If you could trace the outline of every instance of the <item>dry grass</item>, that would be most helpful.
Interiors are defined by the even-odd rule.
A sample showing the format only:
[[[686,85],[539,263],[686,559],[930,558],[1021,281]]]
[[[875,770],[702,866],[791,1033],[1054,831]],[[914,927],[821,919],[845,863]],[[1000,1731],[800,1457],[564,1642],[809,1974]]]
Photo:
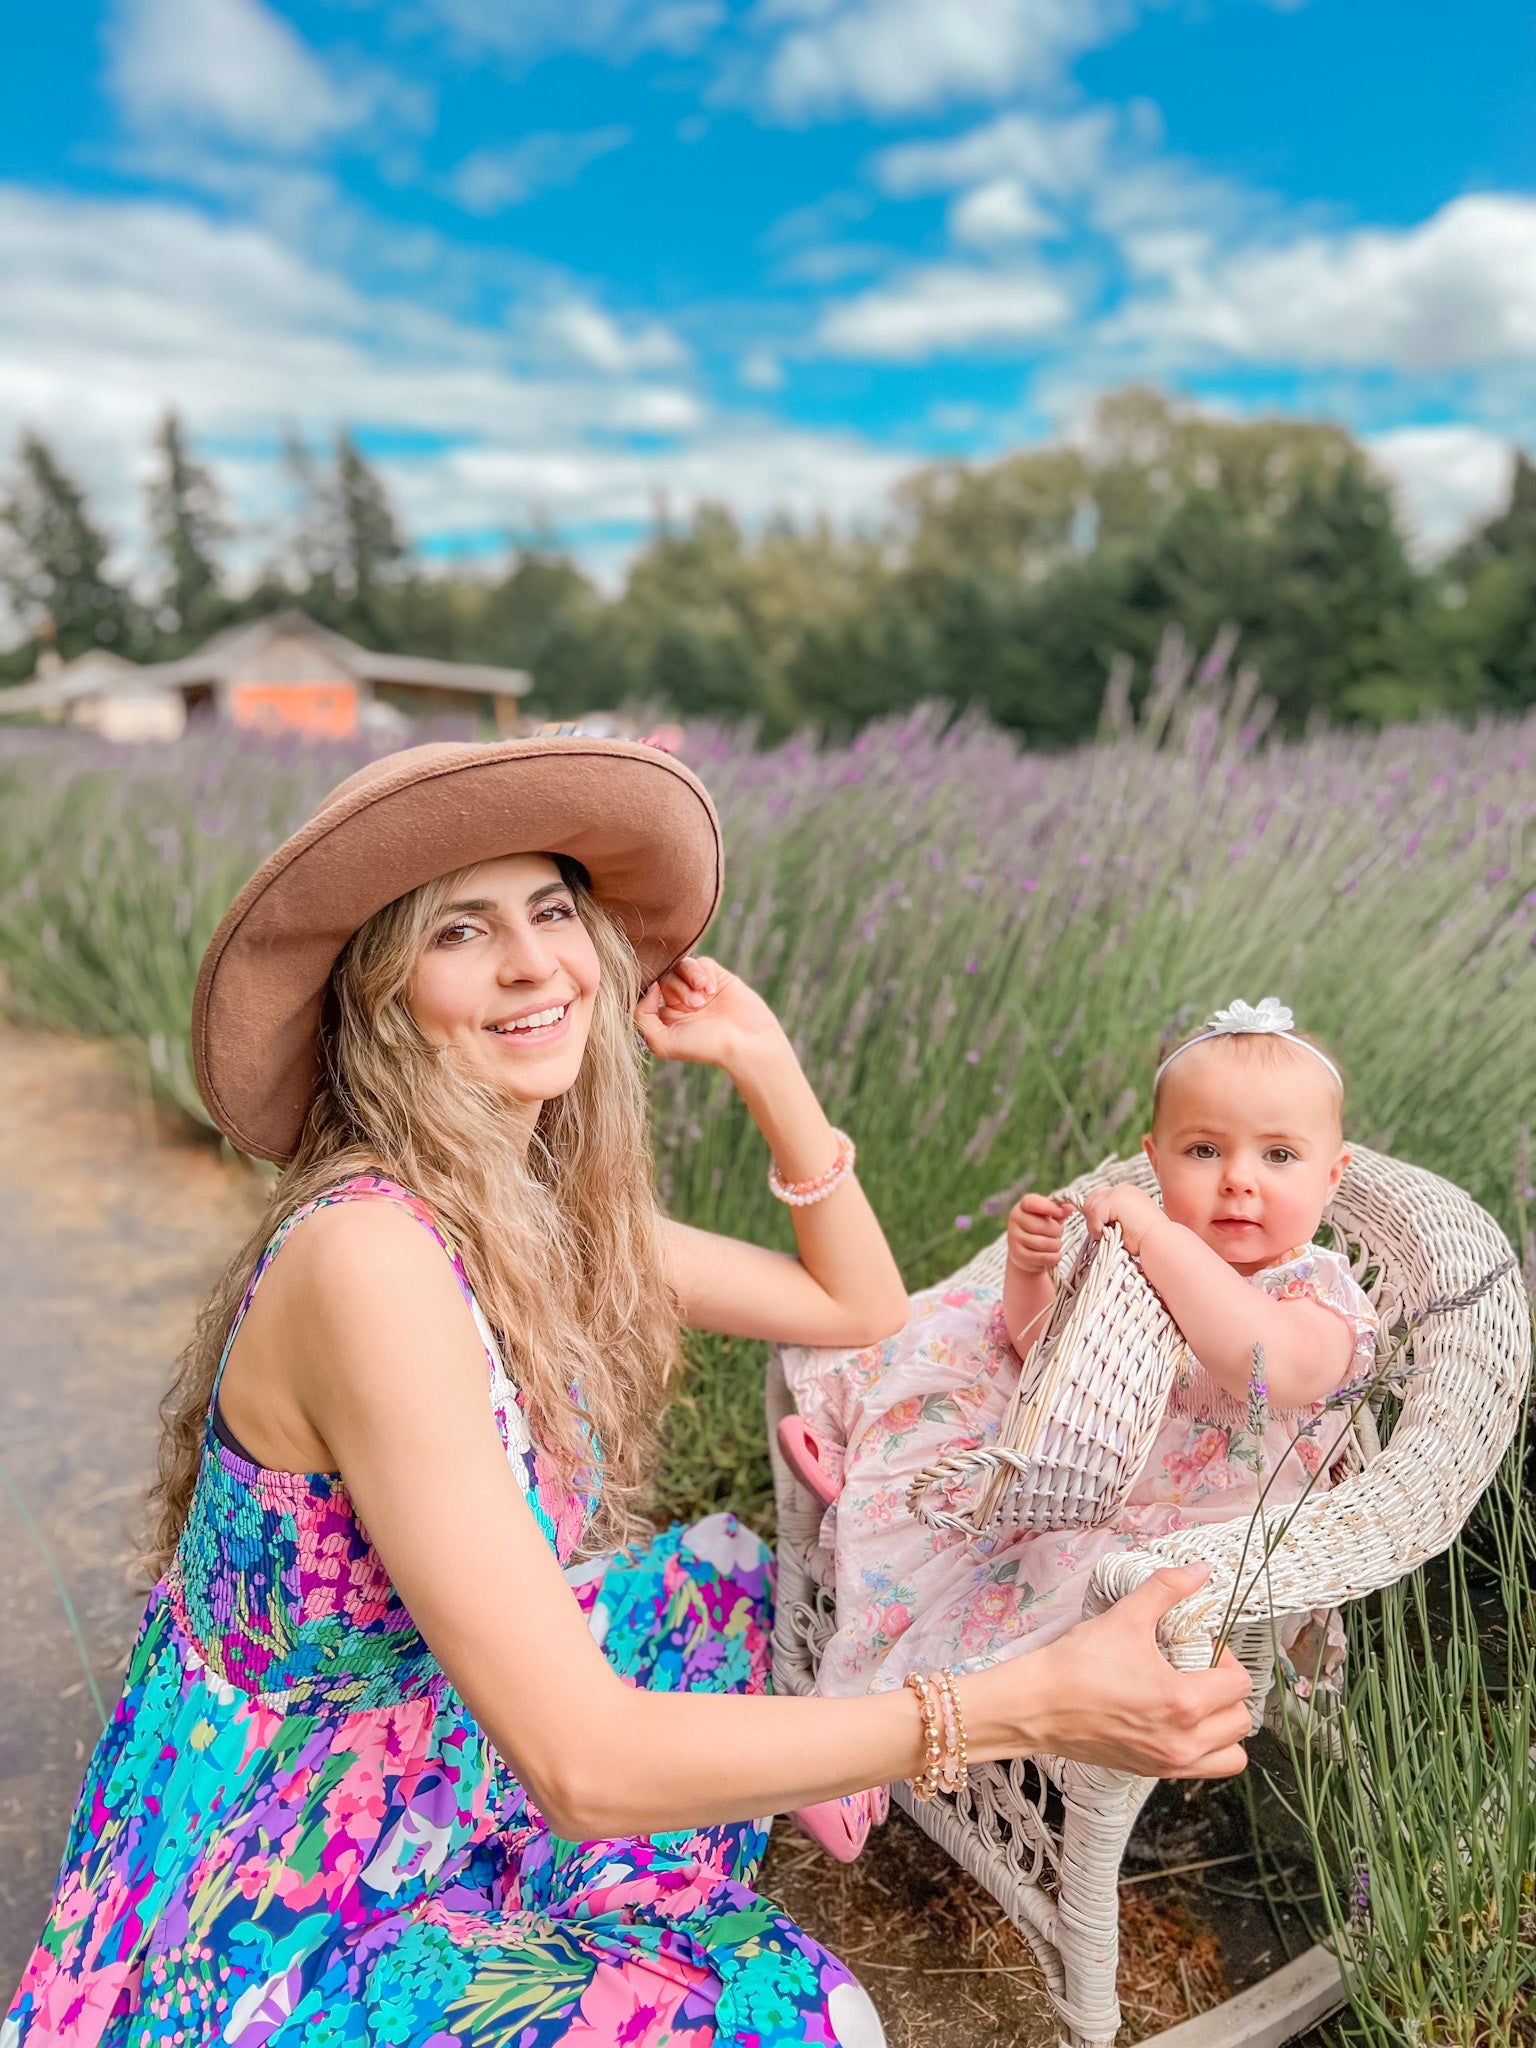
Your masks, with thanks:
[[[785,1821],[776,1828],[761,1882],[762,1889],[860,1976],[881,2013],[892,2048],[1056,2048],[1060,2028],[1034,1955],[995,1901],[901,1813],[896,1812],[854,1865],[837,1865]],[[1183,1903],[1161,1903],[1139,1884],[1122,1889],[1120,1994],[1125,2015],[1122,2041],[1139,2042],[1167,2025],[1218,2004],[1228,1995],[1216,1938]]]

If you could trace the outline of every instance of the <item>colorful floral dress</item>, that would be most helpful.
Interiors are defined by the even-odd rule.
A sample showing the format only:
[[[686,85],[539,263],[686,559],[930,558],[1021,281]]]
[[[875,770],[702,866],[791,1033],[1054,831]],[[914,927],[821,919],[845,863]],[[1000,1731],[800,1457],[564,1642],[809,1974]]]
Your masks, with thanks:
[[[223,2043],[239,2048],[474,2048],[633,2043],[649,2048],[817,2043],[876,2048],[883,2038],[873,2007],[848,1970],[751,1889],[767,1841],[767,1821],[584,1845],[556,1839],[437,1666],[359,1524],[340,1477],[262,1469],[218,1439],[214,1390],[195,1499],[174,1562],[150,1598],[119,1703],[88,1767],[50,1918],[0,2032],[0,2047]],[[761,1542],[723,1513],[567,1574],[607,1659],[628,1681],[651,1689],[762,1692],[767,1684],[772,1564]],[[485,1343],[496,1426],[544,1536],[567,1565],[593,1498],[561,1489],[536,1445],[460,1261],[421,1203],[387,1181],[354,1179],[290,1216],[265,1250],[229,1338],[287,1234],[329,1202],[381,1199],[404,1205],[445,1246]]]
[[[905,1505],[911,1479],[941,1456],[994,1438],[1021,1370],[994,1289],[940,1287],[913,1298],[910,1322],[892,1339],[854,1354],[794,1348],[780,1354],[801,1415],[846,1449],[843,1490],[822,1523],[821,1546],[832,1554],[838,1627],[819,1662],[817,1689],[832,1697],[894,1688],[912,1669],[979,1669],[1048,1642],[1080,1619],[1093,1569],[1104,1554],[1177,1529],[1252,1513],[1264,1473],[1269,1506],[1294,1501],[1313,1476],[1327,1485],[1323,1464],[1345,1419],[1318,1406],[1252,1417],[1187,1351],[1148,1461],[1116,1521],[1101,1528],[973,1541],[920,1523]],[[1314,1300],[1341,1315],[1351,1328],[1355,1352],[1345,1378],[1372,1370],[1377,1316],[1340,1253],[1310,1244],[1250,1278],[1274,1298]],[[1343,1657],[1343,1636],[1336,1615],[1289,1620],[1280,1633],[1285,1652],[1309,1625],[1308,1662],[1325,1677]]]

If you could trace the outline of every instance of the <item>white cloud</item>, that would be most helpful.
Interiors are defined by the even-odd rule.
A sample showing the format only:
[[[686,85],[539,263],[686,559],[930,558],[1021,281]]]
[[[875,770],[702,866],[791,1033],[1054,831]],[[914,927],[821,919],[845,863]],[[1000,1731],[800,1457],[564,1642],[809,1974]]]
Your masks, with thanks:
[[[1417,227],[1406,230],[1367,228],[1332,235],[1309,233],[1278,246],[1242,248],[1214,257],[1200,238],[1171,244],[1165,234],[1140,250],[1142,269],[1167,276],[1167,292],[1133,301],[1111,326],[1113,336],[1181,354],[1303,366],[1379,366],[1407,372],[1432,372],[1536,360],[1536,199],[1482,193],[1455,200]]]
[[[533,132],[504,148],[480,148],[462,161],[447,180],[447,191],[466,211],[483,216],[493,215],[523,202],[540,190],[572,184],[589,163],[626,145],[633,132],[623,125],[578,132]]]
[[[0,186],[0,273],[17,281],[0,334],[0,451],[27,425],[46,433],[91,490],[96,512],[113,529],[141,538],[137,483],[158,415],[174,404],[228,486],[242,516],[271,518],[279,499],[274,452],[287,421],[314,437],[344,422],[428,443],[423,454],[386,456],[381,465],[412,529],[431,539],[520,527],[536,507],[566,531],[644,529],[659,493],[684,506],[705,495],[730,503],[750,522],[783,508],[804,516],[824,507],[839,519],[873,518],[909,460],[844,433],[817,433],[716,413],[683,376],[683,345],[656,324],[628,329],[582,298],[524,307],[499,331],[428,310],[414,297],[367,294],[261,227],[214,222],[182,203],[64,199]]]
[[[913,270],[883,286],[827,309],[817,334],[821,344],[829,353],[863,359],[920,360],[939,354],[1001,347],[1034,341],[1064,325],[1073,311],[1070,299],[1059,282],[1037,270],[993,271],[947,265]]]
[[[1400,427],[1368,437],[1364,445],[1392,482],[1418,553],[1432,556],[1453,543],[1473,525],[1489,516],[1507,503],[1515,452],[1507,438],[1466,423]]]
[[[951,139],[900,144],[880,152],[873,167],[882,189],[895,196],[955,190],[1000,178],[1016,179],[1029,190],[1059,197],[1086,189],[1100,177],[1106,162],[1116,122],[1115,113],[1104,107],[1065,117],[1014,111]]]
[[[952,240],[985,248],[1048,237],[1058,225],[1018,179],[1006,178],[992,179],[962,195],[949,209],[948,226]]]
[[[551,343],[586,366],[609,375],[628,375],[643,371],[675,369],[687,362],[687,351],[680,339],[661,323],[652,321],[626,331],[607,313],[585,300],[573,298],[550,309],[541,323]]]
[[[457,40],[473,50],[488,50],[527,60],[564,48],[592,50],[613,61],[624,62],[646,49],[658,49],[674,55],[687,55],[698,49],[725,17],[723,0],[426,0],[426,9]]]
[[[952,100],[998,101],[1025,87],[1049,87],[1079,54],[1112,38],[1133,20],[1136,0],[766,0],[757,17],[763,26],[784,31],[767,60],[763,89],[772,108],[791,119],[809,118],[853,106],[884,117],[926,111]]]
[[[748,388],[768,392],[780,390],[785,382],[784,370],[778,358],[768,349],[760,347],[750,351],[741,361],[738,367],[739,381]]]
[[[141,132],[153,132],[166,122],[185,124],[201,133],[276,154],[302,151],[368,118],[373,95],[360,84],[347,88],[338,83],[287,22],[260,0],[121,0],[108,34],[109,83],[128,121]]]

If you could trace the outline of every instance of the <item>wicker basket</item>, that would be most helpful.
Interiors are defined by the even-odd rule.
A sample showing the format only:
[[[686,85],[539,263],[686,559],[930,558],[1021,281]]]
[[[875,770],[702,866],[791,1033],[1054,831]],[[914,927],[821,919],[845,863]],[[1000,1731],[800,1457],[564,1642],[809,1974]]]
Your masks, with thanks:
[[[916,1476],[909,1490],[908,1509],[931,1526],[968,1535],[1028,1533],[1100,1526],[1118,1513],[1150,1453],[1185,1346],[1183,1337],[1134,1257],[1125,1250],[1118,1225],[1110,1224],[1099,1239],[1089,1239],[1080,1216],[1070,1221],[1063,1257],[1069,1263],[1044,1332],[1029,1354],[994,1443],[950,1454]]]

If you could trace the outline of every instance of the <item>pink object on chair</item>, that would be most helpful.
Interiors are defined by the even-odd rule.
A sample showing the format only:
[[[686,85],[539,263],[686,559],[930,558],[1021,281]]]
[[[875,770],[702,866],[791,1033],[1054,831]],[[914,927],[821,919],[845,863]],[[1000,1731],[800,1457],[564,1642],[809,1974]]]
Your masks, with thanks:
[[[798,1415],[789,1415],[780,1421],[777,1432],[779,1445],[785,1459],[797,1478],[825,1506],[836,1500],[842,1488],[844,1450],[824,1437]]]

